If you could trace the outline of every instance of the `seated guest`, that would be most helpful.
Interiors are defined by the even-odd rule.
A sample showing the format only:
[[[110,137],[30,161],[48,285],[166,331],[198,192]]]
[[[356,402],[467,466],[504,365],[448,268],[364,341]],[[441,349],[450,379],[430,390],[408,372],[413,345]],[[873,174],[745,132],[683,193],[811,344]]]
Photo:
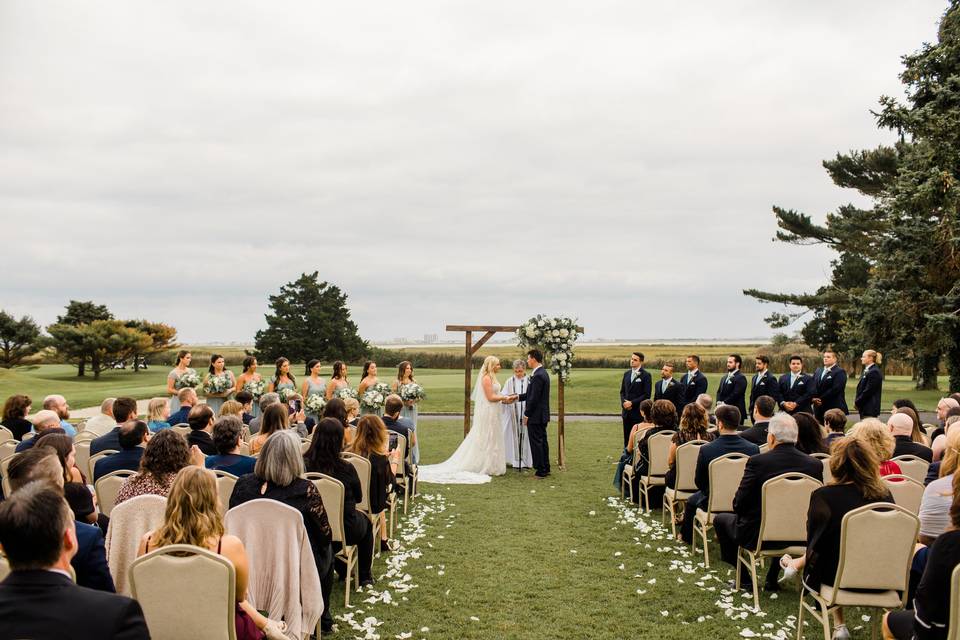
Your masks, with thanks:
[[[179,390],[177,397],[180,406],[178,410],[169,415],[167,421],[171,426],[175,426],[188,423],[189,414],[192,409],[199,401],[195,388],[186,387]]]
[[[348,451],[368,459],[371,464],[371,476],[368,489],[370,512],[374,514],[380,513],[381,551],[391,550],[385,523],[384,511],[387,507],[388,492],[394,481],[399,459],[398,451],[388,451],[388,436],[386,428],[381,419],[374,415],[364,415],[358,420],[356,436]]]
[[[214,412],[206,403],[199,403],[192,408],[188,418],[188,423],[190,426],[191,430],[187,437],[188,444],[197,446],[205,455],[213,455],[217,453],[217,450],[211,435],[214,423]]]
[[[282,430],[271,435],[264,444],[253,474],[245,475],[237,480],[229,502],[230,509],[254,499],[272,499],[292,507],[301,513],[305,525],[320,577],[324,604],[324,610],[321,619],[321,629],[325,632],[332,630],[333,620],[329,600],[332,584],[333,569],[330,530],[326,512],[320,495],[315,485],[302,477],[305,471],[301,449],[300,439],[294,431]],[[286,412],[285,405],[270,405],[268,412],[278,407]]]
[[[719,513],[715,516],[714,525],[723,560],[736,568],[738,547],[755,549],[760,528],[762,488],[764,482],[785,473],[796,472],[805,474],[821,482],[823,477],[823,466],[820,461],[804,453],[797,448],[798,426],[794,416],[781,413],[774,416],[769,423],[767,444],[771,448],[765,453],[753,456],[747,462],[743,477],[733,501],[734,514]],[[771,562],[764,589],[768,591],[778,591],[777,579],[779,568],[777,562]],[[741,567],[741,581],[751,582],[750,576]],[[804,541],[794,541],[800,544]]]
[[[633,494],[635,501],[639,501],[639,481],[641,476],[645,476],[649,470],[649,437],[658,432],[676,430],[678,423],[678,418],[676,408],[669,400],[656,400],[652,407],[650,416],[654,426],[642,433],[637,444],[638,450],[638,460],[632,482],[633,486]],[[662,497],[663,487],[654,487],[650,494],[651,504],[658,504]]]
[[[709,466],[712,461],[724,455],[732,453],[740,453],[752,456],[759,453],[759,446],[744,439],[737,433],[741,421],[738,408],[728,405],[717,407],[716,416],[719,436],[714,441],[700,448],[695,473],[695,483],[698,490],[687,500],[680,532],[681,539],[688,544],[692,543],[693,524],[697,507],[706,510],[709,496]]]
[[[4,405],[1,425],[9,430],[12,434],[14,439],[18,440],[22,440],[25,434],[29,433],[34,425],[27,418],[32,407],[32,402],[29,396],[19,394],[8,397]]]
[[[72,437],[76,435],[76,428],[68,422],[70,415],[69,410],[69,406],[64,396],[56,394],[46,396],[43,402],[43,409],[54,411],[60,417],[60,426],[66,434]]]
[[[216,447],[217,453],[206,458],[205,464],[207,469],[224,471],[238,477],[253,472],[256,461],[253,457],[240,454],[240,442],[243,423],[237,416],[232,415],[222,416],[214,424],[212,438]]]
[[[919,512],[920,524],[919,538],[921,543],[929,546],[941,534],[945,531],[949,523],[948,513],[953,499],[953,480],[960,462],[960,429],[954,429],[948,436],[943,460],[939,464],[939,478],[931,482],[925,487]]]
[[[828,428],[828,433],[824,441],[824,445],[828,451],[834,441],[845,436],[847,420],[847,416],[841,409],[831,409],[824,413],[824,426]]]
[[[647,399],[640,402],[638,409],[640,416],[640,422],[632,427],[628,437],[627,445],[622,451],[620,459],[615,474],[613,482],[614,487],[618,489],[621,487],[621,482],[623,471],[627,464],[632,464],[633,460],[637,434],[641,433],[654,426],[649,417],[654,401]]]
[[[346,448],[352,443],[355,431],[355,429],[348,424],[346,407],[343,400],[339,398],[333,398],[328,401],[323,410],[322,418],[333,418],[338,420],[343,426],[345,431],[344,448]]]
[[[260,417],[261,427],[258,433],[251,438],[250,443],[250,453],[255,454],[263,447],[268,438],[276,432],[285,431],[289,429],[289,413],[286,406],[278,402],[267,405]]]
[[[794,559],[784,556],[780,565],[803,571],[803,581],[806,586],[818,593],[822,585],[833,586],[839,563],[841,539],[841,525],[844,517],[848,512],[866,505],[881,502],[893,503],[893,497],[882,481],[879,472],[879,461],[870,445],[854,437],[840,439],[834,446],[830,460],[830,468],[833,480],[829,485],[820,488],[812,492],[808,511],[806,552],[804,556]],[[836,608],[834,612],[834,637],[850,638],[845,625],[843,608]]]
[[[770,420],[773,416],[776,410],[777,403],[773,397],[764,395],[756,398],[753,405],[752,426],[740,433],[741,437],[757,445],[765,444],[767,440],[767,430]]]
[[[102,535],[106,535],[107,528],[109,524],[109,518],[98,512],[94,504],[93,495],[87,485],[74,482],[69,482],[64,485],[64,495],[78,523],[90,524],[98,527]]]
[[[899,407],[895,407],[891,413],[891,415],[902,413],[908,416],[913,423],[913,428],[910,435],[912,441],[927,446],[926,433],[919,418],[919,414],[915,410],[908,406]]]
[[[933,460],[937,461],[941,459],[944,451],[946,436],[956,423],[960,422],[960,410],[958,410],[958,415],[952,415],[952,411],[948,416],[945,421],[943,433],[933,438],[931,445]]]
[[[939,400],[937,407],[937,419],[939,423],[939,427],[932,432],[931,436],[931,442],[936,440],[937,437],[944,434],[944,427],[947,419],[953,409],[960,409],[960,403],[950,397],[946,397]]]
[[[0,585],[0,638],[62,638],[99,640],[104,638],[149,639],[150,635],[139,604],[130,598],[88,588],[74,583],[70,576],[71,559],[78,553],[78,539],[75,522],[68,506],[58,488],[42,481],[28,484],[17,491],[0,505],[0,541],[12,572]]]
[[[64,483],[77,483],[86,484],[86,479],[76,465],[76,450],[71,437],[63,433],[49,433],[38,438],[35,447],[50,447],[55,451],[64,473]]]
[[[900,474],[901,470],[898,464],[891,459],[895,447],[895,443],[888,427],[875,418],[867,418],[852,426],[848,436],[858,439],[871,448],[880,462],[879,467],[879,473],[881,477],[894,474]]]
[[[236,400],[241,406],[241,418],[244,425],[249,425],[254,418],[251,412],[252,410],[254,398],[252,393],[245,391],[241,391],[234,396]]]
[[[127,397],[120,397],[115,400],[113,406],[113,413],[118,425],[137,418],[137,403],[135,399]],[[92,456],[106,450],[120,451],[119,436],[119,425],[105,434],[91,441],[90,448],[90,455]]]
[[[102,477],[115,471],[124,470],[136,471],[140,468],[140,464],[144,451],[143,446],[146,442],[148,433],[148,424],[140,420],[131,420],[120,424],[118,438],[120,450],[116,453],[97,460],[94,467],[93,479],[94,483]]]
[[[36,432],[34,437],[22,440],[16,447],[15,452],[19,453],[31,449],[36,443],[38,439],[48,434],[65,434],[65,432],[60,426],[60,418],[55,412],[48,410],[40,410],[33,417],[33,427]]]
[[[169,422],[170,412],[170,406],[168,397],[154,397],[148,404],[147,416],[148,422],[147,422],[150,433],[155,433],[163,429],[169,428],[172,426]]]
[[[387,396],[385,403],[383,421],[388,431],[402,435],[406,438],[407,443],[406,456],[406,460],[409,465],[410,462],[410,452],[417,442],[415,427],[410,419],[400,417],[400,413],[403,407],[403,402],[399,395],[391,394]]]
[[[798,428],[798,439],[796,443],[796,448],[800,451],[809,455],[815,453],[829,453],[828,449],[824,442],[824,436],[822,427],[812,413],[800,412],[793,415],[796,421]]]
[[[242,421],[243,409],[243,405],[236,400],[228,400],[221,406],[218,417],[227,416],[235,416]]]
[[[715,416],[710,413],[714,403],[712,397],[706,393],[701,393],[694,401],[704,409],[708,416],[708,423],[712,425],[716,424]]]
[[[248,425],[251,434],[256,434],[260,432],[264,414],[269,406],[280,403],[280,399],[279,394],[272,392],[262,394],[258,404],[260,411],[260,415],[252,419]]]
[[[76,552],[71,561],[79,585],[88,588],[111,592],[116,590],[107,564],[103,533],[100,528],[78,520],[75,524],[76,542]],[[9,483],[14,494],[28,484],[40,481],[50,484],[62,493],[65,486],[79,486],[90,495],[86,485],[64,484],[64,471],[53,448],[43,446],[34,448],[16,457],[10,464],[8,471]]]
[[[911,455],[932,463],[933,451],[923,444],[915,442],[912,438],[914,427],[913,420],[905,409],[891,415],[887,422],[887,426],[895,441],[895,445],[892,457],[897,457],[903,455]]]
[[[358,399],[348,397],[343,400],[347,416],[347,424],[351,427],[356,428],[360,413],[360,407]]]
[[[668,453],[668,461],[669,469],[666,475],[666,486],[676,488],[676,456],[677,448],[685,443],[697,440],[710,441],[714,440],[714,435],[708,431],[709,425],[706,411],[699,403],[695,402],[684,408],[677,433],[673,436]]]
[[[113,413],[113,405],[116,398],[105,398],[100,405],[100,413],[86,421],[84,431],[92,433],[98,436],[104,435],[117,426]]]
[[[190,447],[183,436],[172,430],[163,430],[149,440],[144,450],[138,473],[126,479],[120,488],[116,500],[117,505],[134,497],[151,494],[164,497],[168,495],[174,479],[179,470],[190,464],[203,467],[205,459],[202,453],[196,446]]]
[[[246,599],[248,576],[248,566],[247,555],[242,541],[235,536],[226,534],[219,508],[219,497],[215,475],[206,470],[190,466],[183,469],[177,474],[168,497],[164,524],[156,530],[146,533],[140,542],[137,555],[141,556],[168,545],[183,544],[198,546],[228,559],[235,566],[236,630],[236,640],[260,640],[265,633],[268,639],[287,640],[284,623],[268,619],[258,612]]]
[[[359,578],[361,586],[368,586],[374,583],[371,570],[373,551],[372,527],[369,518],[364,514],[357,511],[356,504],[362,500],[362,489],[360,480],[355,468],[341,457],[344,439],[344,427],[338,419],[328,417],[320,420],[313,434],[310,448],[304,456],[304,463],[306,471],[326,474],[340,481],[345,487],[343,515],[345,540],[347,545],[357,545]],[[342,574],[345,569],[341,570],[342,563],[338,562],[337,570]]]

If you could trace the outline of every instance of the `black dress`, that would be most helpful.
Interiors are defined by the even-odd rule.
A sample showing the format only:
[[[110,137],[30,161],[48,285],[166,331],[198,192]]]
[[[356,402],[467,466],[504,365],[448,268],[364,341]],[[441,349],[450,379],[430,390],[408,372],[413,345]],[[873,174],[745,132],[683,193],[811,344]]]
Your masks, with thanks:
[[[2,421],[0,424],[10,430],[13,435],[13,438],[19,441],[22,441],[25,434],[30,432],[34,425],[29,421],[23,418],[11,418]]]
[[[822,487],[814,491],[811,496],[807,522],[807,539],[806,562],[804,570],[804,583],[817,592],[822,584],[833,585],[839,561],[841,526],[843,518],[848,512],[864,505],[881,502],[893,502],[892,495],[888,493],[884,498],[868,499],[863,496],[859,488],[852,484],[836,484]]]
[[[355,468],[346,462],[334,469],[322,469],[307,464],[306,471],[323,473],[340,481],[345,486],[343,514],[344,534],[347,545],[358,545],[358,562],[360,581],[371,578],[371,570],[373,549],[372,534],[372,526],[368,517],[356,509],[356,504],[362,500],[362,488],[360,480]]]
[[[387,506],[388,487],[394,484],[394,475],[389,461],[387,457],[376,453],[371,453],[368,458],[371,464],[371,476],[369,488],[370,493],[369,498],[371,512],[375,514],[385,510]]]

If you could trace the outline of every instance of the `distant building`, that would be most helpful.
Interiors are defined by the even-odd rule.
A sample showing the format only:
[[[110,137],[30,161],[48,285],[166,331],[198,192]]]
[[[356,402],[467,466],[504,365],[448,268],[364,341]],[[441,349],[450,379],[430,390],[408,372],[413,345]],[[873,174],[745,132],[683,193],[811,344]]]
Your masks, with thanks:
[[[436,344],[438,341],[438,334],[434,333],[435,334],[424,334],[423,339],[423,344]]]

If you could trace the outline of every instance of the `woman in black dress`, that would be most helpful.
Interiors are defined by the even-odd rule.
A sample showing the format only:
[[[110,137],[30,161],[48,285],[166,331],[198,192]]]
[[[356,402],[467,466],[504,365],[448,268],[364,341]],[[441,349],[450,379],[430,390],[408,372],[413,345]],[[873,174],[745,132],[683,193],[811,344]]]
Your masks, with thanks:
[[[388,494],[395,483],[397,466],[399,462],[398,451],[388,451],[389,440],[386,427],[380,417],[370,414],[361,417],[358,422],[355,437],[348,451],[368,459],[371,464],[371,477],[369,487],[369,498],[371,513],[375,514],[380,513],[381,550],[385,551],[390,549],[384,512],[387,507]]]

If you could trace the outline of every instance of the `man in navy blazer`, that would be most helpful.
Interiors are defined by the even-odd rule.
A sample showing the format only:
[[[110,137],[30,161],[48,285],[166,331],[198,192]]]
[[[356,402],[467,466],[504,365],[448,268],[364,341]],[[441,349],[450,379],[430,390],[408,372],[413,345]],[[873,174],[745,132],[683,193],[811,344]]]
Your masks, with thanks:
[[[115,400],[113,410],[116,421],[118,426],[105,434],[91,441],[90,448],[90,455],[92,456],[105,450],[120,450],[119,435],[121,425],[126,422],[137,418],[137,403],[135,399],[127,397],[120,397]]]
[[[778,380],[769,370],[770,358],[766,355],[762,354],[755,357],[755,365],[756,373],[753,377],[748,409],[751,420],[754,414],[754,406],[757,398],[764,396],[768,396],[774,399],[777,407],[782,399],[780,391]]]
[[[541,479],[547,477],[550,472],[549,449],[546,429],[550,419],[550,377],[542,365],[543,357],[542,353],[537,349],[533,349],[528,352],[527,360],[528,366],[532,371],[527,392],[517,396],[518,400],[526,403],[523,421],[527,428],[534,468],[536,469],[535,476]]]
[[[144,450],[142,446],[147,441],[148,427],[146,423],[140,420],[130,420],[119,425],[118,440],[120,450],[116,453],[105,457],[97,461],[94,468],[93,479],[94,484],[100,478],[114,471],[123,470],[138,471]]]
[[[785,412],[792,415],[801,412],[812,413],[812,397],[815,390],[812,377],[808,374],[803,373],[803,358],[798,355],[792,355],[789,361],[790,372],[781,376],[779,380],[780,401],[779,406]]]
[[[198,404],[198,398],[195,390],[191,388],[185,388],[180,390],[178,397],[180,404],[180,409],[170,415],[167,421],[171,426],[188,423],[189,414],[194,405]]]
[[[633,426],[642,421],[639,408],[641,402],[650,398],[651,392],[651,376],[643,367],[644,355],[638,351],[631,354],[630,363],[631,369],[624,373],[621,383],[620,392],[624,447],[626,447],[630,432]]]
[[[676,407],[680,406],[680,399],[685,388],[673,378],[674,366],[672,363],[664,363],[661,370],[661,378],[654,386],[654,400],[658,400],[662,399],[671,401]]]
[[[862,353],[861,359],[864,369],[858,382],[854,404],[861,418],[872,417],[878,417],[881,410],[881,400],[883,376],[879,368],[879,354],[873,350],[867,350]]]
[[[716,395],[717,403],[736,407],[740,413],[741,426],[746,415],[745,396],[747,385],[747,378],[741,373],[742,359],[739,354],[733,354],[727,357],[727,374],[721,378]]]
[[[814,381],[815,389],[813,395],[814,414],[818,421],[823,425],[823,415],[827,411],[834,408],[841,409],[846,414],[850,414],[845,397],[845,388],[848,376],[843,368],[837,365],[837,353],[831,350],[826,350],[823,355],[823,367],[817,369],[814,375]]]
[[[676,405],[678,416],[682,414],[683,408],[688,404],[695,402],[698,396],[707,391],[708,383],[706,376],[699,371],[700,358],[696,355],[688,355],[686,361],[687,373],[682,377],[680,382],[682,391],[678,399],[680,403]]]
[[[697,508],[706,509],[709,496],[709,466],[712,461],[724,455],[732,453],[740,453],[751,455],[759,454],[759,447],[739,436],[737,428],[741,421],[739,412],[734,406],[724,405],[717,408],[716,416],[719,435],[717,439],[701,447],[698,453],[695,475],[695,483],[698,490],[687,500],[680,530],[682,541],[692,544],[693,524]]]

